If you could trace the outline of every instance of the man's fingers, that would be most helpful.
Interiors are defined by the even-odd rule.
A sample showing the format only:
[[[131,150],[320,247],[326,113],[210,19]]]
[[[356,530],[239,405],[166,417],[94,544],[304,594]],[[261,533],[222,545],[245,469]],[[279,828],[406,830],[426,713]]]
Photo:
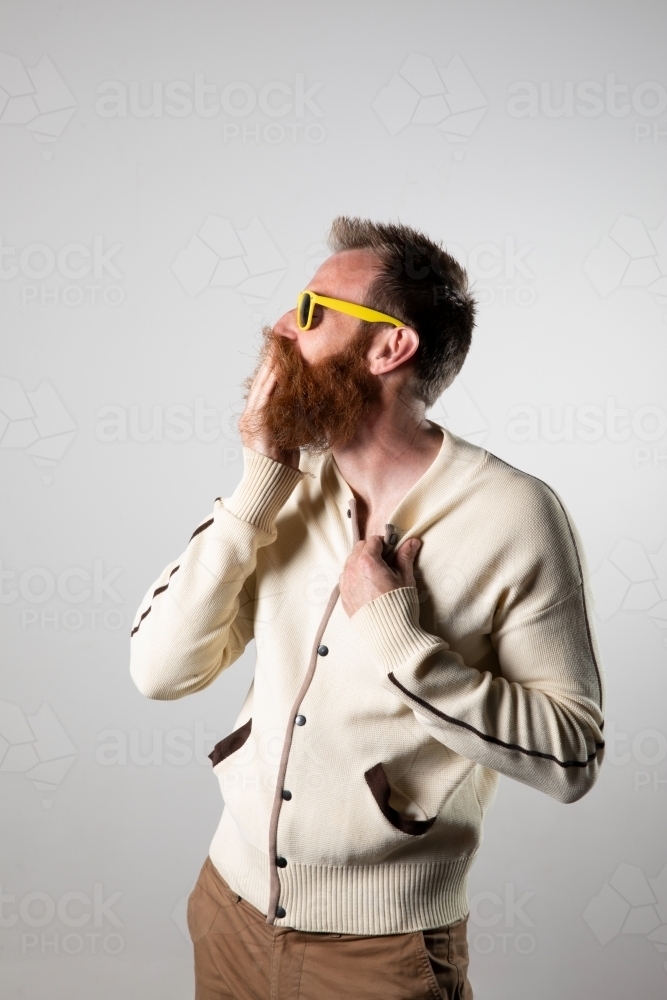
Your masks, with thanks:
[[[404,579],[413,579],[413,565],[417,554],[421,546],[421,540],[413,537],[402,544],[397,551],[396,556],[396,566]]]
[[[271,368],[268,372],[265,378],[258,388],[258,392],[257,401],[258,405],[262,405],[269,397],[273,391],[277,381],[277,377],[274,371]]]
[[[397,551],[396,560],[401,565],[412,565],[420,548],[422,543],[420,539],[413,537],[404,542]]]
[[[383,546],[383,538],[379,535],[372,535],[364,543],[366,552],[374,558],[380,558]]]
[[[247,398],[245,412],[252,413],[262,409],[271,395],[277,383],[277,377],[272,369],[268,369],[261,373],[262,376],[260,380],[260,372],[256,377]]]
[[[261,393],[267,383],[272,377],[275,378],[273,361],[268,355],[262,363],[254,379],[249,396],[253,396]]]

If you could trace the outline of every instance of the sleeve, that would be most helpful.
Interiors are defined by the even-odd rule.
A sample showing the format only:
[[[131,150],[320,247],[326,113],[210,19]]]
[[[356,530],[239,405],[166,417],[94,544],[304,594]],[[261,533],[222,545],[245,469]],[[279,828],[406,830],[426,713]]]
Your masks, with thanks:
[[[521,618],[521,601],[499,630],[490,635],[500,666],[499,676],[467,666],[442,638],[431,635],[420,627],[418,593],[415,587],[401,588],[382,595],[358,609],[352,619],[373,651],[384,676],[383,683],[412,708],[419,722],[438,740],[462,756],[536,788],[564,803],[580,799],[595,783],[604,754],[603,726],[604,684],[589,612],[588,587],[583,561],[577,558],[581,580],[570,592]],[[574,533],[571,544],[578,557]]]
[[[168,565],[146,594],[136,614],[131,632],[130,675],[138,688],[146,697],[167,700],[176,699],[205,688],[227,667],[237,659],[253,636],[253,578],[259,548],[271,544],[277,536],[276,517],[297,484],[303,477],[303,473],[244,447],[244,473],[234,493],[227,499],[216,499],[212,515],[198,525],[181,557]]]

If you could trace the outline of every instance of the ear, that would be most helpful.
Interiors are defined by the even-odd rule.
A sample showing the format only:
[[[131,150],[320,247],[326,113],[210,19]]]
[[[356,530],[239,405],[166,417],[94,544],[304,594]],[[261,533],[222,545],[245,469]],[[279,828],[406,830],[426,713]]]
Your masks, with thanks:
[[[379,375],[388,373],[407,361],[415,354],[419,346],[419,336],[413,328],[407,327],[389,327],[377,335],[369,351],[369,370],[371,374]]]

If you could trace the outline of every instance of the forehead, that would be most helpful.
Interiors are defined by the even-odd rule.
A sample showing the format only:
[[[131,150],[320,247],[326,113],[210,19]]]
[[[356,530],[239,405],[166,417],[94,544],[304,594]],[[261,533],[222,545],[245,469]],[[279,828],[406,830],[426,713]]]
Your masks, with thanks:
[[[362,302],[368,286],[380,269],[379,261],[370,249],[354,249],[339,252],[332,255],[319,267],[308,284],[308,288],[319,294]]]

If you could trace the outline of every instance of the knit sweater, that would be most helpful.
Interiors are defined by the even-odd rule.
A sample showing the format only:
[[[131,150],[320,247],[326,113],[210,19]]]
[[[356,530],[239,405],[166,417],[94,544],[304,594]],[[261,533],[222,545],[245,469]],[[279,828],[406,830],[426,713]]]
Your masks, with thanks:
[[[256,674],[232,732],[222,737],[210,755],[226,806],[210,847],[211,862],[234,890],[266,915],[268,923],[307,931],[377,935],[437,927],[463,918],[468,911],[465,879],[481,840],[483,818],[502,773],[567,803],[577,800],[593,786],[603,757],[603,683],[591,619],[588,579],[580,540],[560,498],[544,483],[441,428],[444,438],[436,459],[395,508],[385,534],[386,559],[410,536],[421,538],[415,585],[380,595],[348,617],[339,598],[338,579],[358,534],[354,497],[329,451],[319,458],[303,453],[297,471],[245,447],[243,477],[230,497],[216,499],[212,514],[198,525],[181,557],[166,567],[140,604],[132,629],[130,672],[139,690],[149,698],[176,699],[207,687],[256,640]]]

